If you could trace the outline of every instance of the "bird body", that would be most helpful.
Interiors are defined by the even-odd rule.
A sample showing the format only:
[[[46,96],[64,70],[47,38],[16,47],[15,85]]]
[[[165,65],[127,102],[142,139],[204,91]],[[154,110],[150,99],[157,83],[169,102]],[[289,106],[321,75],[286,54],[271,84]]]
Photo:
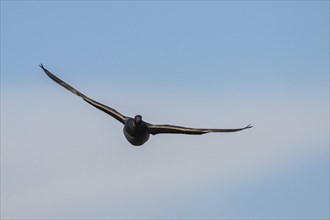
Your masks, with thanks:
[[[150,135],[150,134],[148,131],[148,125],[146,122],[142,121],[142,117],[140,115],[136,115],[134,119],[132,118],[127,119],[124,126],[123,131],[126,138],[131,144],[135,146],[139,146],[145,143],[149,139]],[[137,118],[141,118],[141,122],[140,123],[136,123],[139,119]]]
[[[170,125],[165,124],[161,125],[156,125],[148,123],[142,120],[142,116],[137,114],[134,118],[125,116],[120,113],[114,109],[110,107],[100,103],[86,96],[63,81],[57,77],[49,71],[41,64],[39,65],[47,75],[54,81],[65,88],[81,98],[88,103],[111,116],[116,119],[124,125],[123,130],[124,135],[128,141],[130,143],[135,146],[139,146],[143,144],[149,140],[150,134],[154,135],[163,133],[182,134],[198,135],[213,132],[235,132],[250,128],[252,128],[251,124],[243,128],[225,129],[214,129],[196,128],[192,128]]]

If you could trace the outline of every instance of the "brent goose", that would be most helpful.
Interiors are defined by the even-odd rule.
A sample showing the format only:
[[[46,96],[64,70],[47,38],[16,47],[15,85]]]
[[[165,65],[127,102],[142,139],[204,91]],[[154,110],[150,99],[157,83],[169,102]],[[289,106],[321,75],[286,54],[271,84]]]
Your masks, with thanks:
[[[133,118],[125,116],[120,113],[114,109],[98,102],[86,96],[75,89],[54,75],[50,72],[41,64],[39,65],[50,78],[62,86],[83,99],[88,103],[99,109],[104,112],[110,115],[119,121],[124,125],[123,131],[126,138],[132,145],[139,146],[145,143],[149,138],[150,134],[154,135],[162,133],[188,134],[193,135],[198,135],[213,132],[235,132],[250,128],[253,128],[250,124],[246,127],[233,129],[204,129],[183,127],[170,125],[154,125],[143,121],[141,115],[137,115]]]

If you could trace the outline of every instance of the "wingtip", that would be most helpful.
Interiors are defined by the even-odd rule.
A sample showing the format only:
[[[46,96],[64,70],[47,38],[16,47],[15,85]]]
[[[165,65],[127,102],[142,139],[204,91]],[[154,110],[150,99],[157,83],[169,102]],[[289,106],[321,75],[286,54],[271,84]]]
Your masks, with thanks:
[[[248,129],[254,127],[250,124],[246,126],[245,129]]]
[[[43,69],[45,72],[46,70],[43,65],[44,64],[39,64],[39,67]]]

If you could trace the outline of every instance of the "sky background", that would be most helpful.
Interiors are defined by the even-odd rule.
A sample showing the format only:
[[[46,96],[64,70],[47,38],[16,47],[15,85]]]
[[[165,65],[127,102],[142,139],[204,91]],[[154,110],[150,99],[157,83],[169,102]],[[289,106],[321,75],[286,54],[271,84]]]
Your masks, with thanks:
[[[329,1],[178,1],[123,1],[1,1],[1,218],[43,218],[105,218],[234,218],[253,219],[258,218],[329,219]],[[155,135],[142,147],[132,147],[122,135],[122,125],[112,118],[84,102],[49,79],[38,66],[40,63],[62,79],[90,97],[114,108],[128,116],[141,114],[147,122],[197,127],[232,128],[253,124],[255,128],[237,133],[195,136],[177,135]]]

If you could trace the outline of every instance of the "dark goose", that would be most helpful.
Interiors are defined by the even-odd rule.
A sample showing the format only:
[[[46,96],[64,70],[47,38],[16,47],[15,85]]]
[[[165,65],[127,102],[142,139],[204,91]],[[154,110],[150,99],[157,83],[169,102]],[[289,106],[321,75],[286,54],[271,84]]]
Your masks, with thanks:
[[[54,81],[78,96],[80,96],[83,100],[104,112],[110,115],[119,121],[124,125],[123,131],[126,138],[132,145],[139,146],[145,143],[149,138],[150,134],[154,135],[162,133],[184,134],[197,135],[213,132],[235,132],[250,128],[252,128],[251,124],[243,128],[229,129],[209,129],[193,128],[183,127],[171,125],[154,125],[143,121],[141,115],[137,115],[133,118],[125,116],[120,113],[114,109],[98,102],[86,96],[75,89],[54,75],[50,72],[41,64],[39,65],[49,77]]]

